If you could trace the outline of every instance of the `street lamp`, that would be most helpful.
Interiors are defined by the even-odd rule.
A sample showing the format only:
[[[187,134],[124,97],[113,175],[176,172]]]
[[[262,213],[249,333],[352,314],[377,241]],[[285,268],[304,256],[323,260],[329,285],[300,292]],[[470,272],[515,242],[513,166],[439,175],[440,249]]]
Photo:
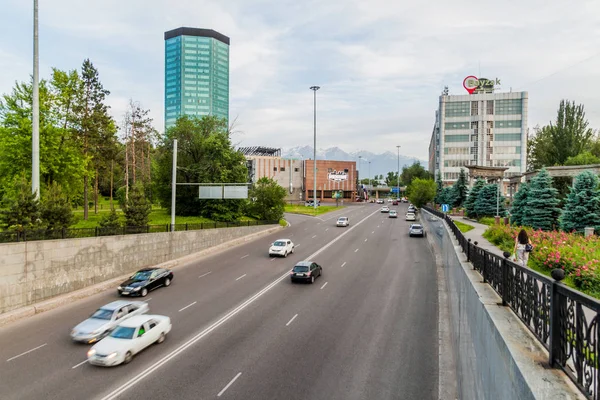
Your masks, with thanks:
[[[358,185],[356,189],[357,189],[357,195],[358,193],[358,189],[362,187],[361,185],[362,185],[360,176],[360,172],[361,166],[362,156],[359,155],[358,158],[359,159],[358,166],[357,175]]]
[[[400,183],[399,165],[400,158],[399,157],[399,150],[401,146],[399,145],[397,145],[398,155],[398,165],[397,174],[398,172],[397,179],[397,191],[398,189],[397,195],[399,198],[400,194],[400,189],[399,191]]]
[[[371,161],[368,161],[369,167],[369,173],[368,171],[369,175],[368,188],[369,198],[371,195],[371,173],[370,171]]]
[[[34,9],[33,46],[33,65],[32,110],[32,191],[36,199],[40,199],[40,178],[39,155],[39,45],[38,22],[38,0],[34,0],[33,5]]]
[[[316,214],[317,208],[317,200],[316,196],[317,184],[317,179],[316,172],[317,174],[316,159],[316,136],[317,132],[316,123],[316,92],[321,88],[318,86],[311,86],[309,90],[313,90],[314,94],[314,135],[313,158],[313,205]]]

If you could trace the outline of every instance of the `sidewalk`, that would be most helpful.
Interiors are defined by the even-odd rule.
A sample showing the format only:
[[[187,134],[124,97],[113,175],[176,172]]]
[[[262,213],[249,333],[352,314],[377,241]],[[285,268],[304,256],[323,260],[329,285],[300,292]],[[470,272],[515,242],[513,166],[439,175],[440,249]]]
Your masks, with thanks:
[[[483,237],[483,233],[490,227],[488,226],[468,219],[460,216],[453,217],[452,216],[453,220],[461,222],[470,225],[475,228],[463,234],[467,239],[471,239],[472,242],[478,241],[478,247],[482,248],[492,253],[503,257],[503,251],[491,243]]]

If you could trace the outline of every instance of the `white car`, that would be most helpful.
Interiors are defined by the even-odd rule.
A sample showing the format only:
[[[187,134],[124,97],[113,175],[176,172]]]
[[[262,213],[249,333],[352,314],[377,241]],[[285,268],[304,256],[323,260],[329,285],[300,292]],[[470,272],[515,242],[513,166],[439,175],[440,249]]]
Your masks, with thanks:
[[[391,210],[389,213],[389,218],[397,218],[397,211],[395,210]]]
[[[382,199],[377,199],[376,203],[379,204],[384,204],[384,200]]]
[[[140,315],[128,319],[119,324],[108,336],[97,343],[87,352],[89,364],[101,366],[114,366],[122,363],[127,364],[132,360],[133,356],[151,345],[155,343],[162,343],[172,328],[171,322],[169,317],[157,315]]]
[[[390,210],[388,206],[383,206],[381,209],[381,213],[389,213]]]
[[[73,328],[71,332],[71,337],[74,341],[86,343],[93,343],[100,340],[109,334],[111,330],[115,328],[121,322],[129,318],[143,314],[149,311],[149,307],[146,302],[136,301],[121,301],[115,301],[104,306],[95,311],[90,317]]]
[[[416,221],[416,215],[413,213],[410,212],[406,214],[406,221]]]
[[[349,218],[347,217],[340,217],[337,219],[336,226],[339,227],[345,227],[349,226]]]
[[[393,201],[393,199],[392,198],[388,198],[387,201],[388,203],[392,203]]]
[[[278,256],[287,257],[288,254],[292,254],[294,251],[294,246],[293,242],[289,239],[279,239],[272,243],[269,249],[269,256]]]

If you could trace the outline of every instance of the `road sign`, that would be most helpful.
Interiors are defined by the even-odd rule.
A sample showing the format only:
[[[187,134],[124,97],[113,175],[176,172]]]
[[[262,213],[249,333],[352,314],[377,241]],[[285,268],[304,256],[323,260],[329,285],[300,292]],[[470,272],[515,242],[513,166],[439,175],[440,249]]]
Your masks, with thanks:
[[[442,204],[442,211],[444,212],[448,212],[449,210],[449,205],[447,204]]]
[[[397,187],[392,187],[391,189],[391,193],[399,193],[399,188]]]

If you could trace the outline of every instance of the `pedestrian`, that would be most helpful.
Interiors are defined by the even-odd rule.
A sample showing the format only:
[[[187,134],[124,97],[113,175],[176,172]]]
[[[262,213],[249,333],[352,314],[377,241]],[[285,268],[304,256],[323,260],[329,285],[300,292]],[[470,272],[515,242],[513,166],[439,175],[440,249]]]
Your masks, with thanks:
[[[524,267],[527,267],[529,255],[533,248],[533,246],[525,230],[522,228],[515,240],[514,253],[516,257],[516,262],[520,264]]]

